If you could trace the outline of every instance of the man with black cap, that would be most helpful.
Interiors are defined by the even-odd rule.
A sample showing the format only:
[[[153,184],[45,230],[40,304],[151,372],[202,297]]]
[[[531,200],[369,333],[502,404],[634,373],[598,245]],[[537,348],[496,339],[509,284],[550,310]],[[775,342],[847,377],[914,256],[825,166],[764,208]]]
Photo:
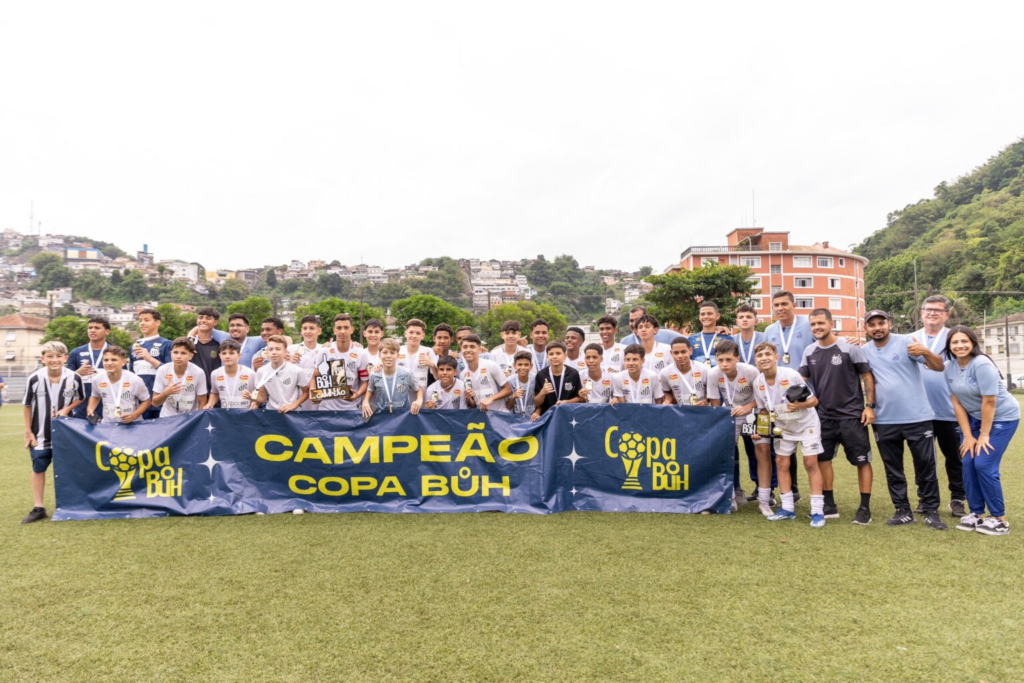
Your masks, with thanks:
[[[885,469],[889,492],[896,510],[894,517],[886,523],[890,526],[901,526],[916,522],[909,501],[903,460],[904,442],[909,447],[913,461],[918,494],[926,525],[937,530],[948,529],[938,516],[939,496],[932,422],[934,415],[925,393],[921,369],[922,364],[940,372],[944,367],[942,359],[912,336],[893,334],[890,316],[885,311],[871,310],[865,316],[866,330],[872,342],[864,347],[875,380],[876,398],[874,429],[877,444]]]

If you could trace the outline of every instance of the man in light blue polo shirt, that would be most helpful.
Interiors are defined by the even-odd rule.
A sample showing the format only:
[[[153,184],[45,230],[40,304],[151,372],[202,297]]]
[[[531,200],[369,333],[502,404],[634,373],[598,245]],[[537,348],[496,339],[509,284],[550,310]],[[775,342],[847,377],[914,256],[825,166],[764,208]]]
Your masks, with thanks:
[[[641,344],[643,343],[635,333],[635,326],[637,320],[648,313],[648,309],[642,305],[637,305],[630,309],[629,316],[629,323],[630,329],[634,331],[622,339],[619,343],[625,346],[632,344]],[[678,337],[682,336],[680,333],[666,329],[658,329],[655,333],[654,341],[670,345],[672,341]]]
[[[926,395],[935,415],[933,425],[936,440],[943,455],[951,500],[948,506],[952,516],[959,519],[967,514],[964,503],[966,496],[963,480],[962,463],[959,452],[960,438],[956,416],[953,408],[949,386],[939,373],[925,372],[923,376]],[[945,325],[950,316],[950,300],[939,294],[925,299],[921,308],[922,327],[912,335],[934,353],[941,356],[947,343],[948,329]]]
[[[945,369],[941,358],[912,336],[892,334],[890,317],[885,311],[871,310],[865,316],[866,330],[872,341],[863,347],[875,379],[876,405],[871,406],[875,412],[874,431],[879,452],[885,468],[888,489],[896,511],[886,525],[899,526],[915,523],[908,496],[903,454],[905,442],[911,451],[920,504],[926,525],[937,530],[947,529],[937,513],[940,501],[936,468],[933,425],[934,414],[925,393],[921,367],[925,363],[934,370]]]
[[[781,290],[772,295],[772,307],[776,322],[771,323],[764,331],[764,340],[773,343],[778,351],[779,356],[778,367],[786,367],[799,373],[804,350],[815,341],[810,326],[807,316],[795,314],[795,299],[792,292]],[[800,495],[797,486],[797,458],[790,458],[790,471],[795,500],[799,501]]]

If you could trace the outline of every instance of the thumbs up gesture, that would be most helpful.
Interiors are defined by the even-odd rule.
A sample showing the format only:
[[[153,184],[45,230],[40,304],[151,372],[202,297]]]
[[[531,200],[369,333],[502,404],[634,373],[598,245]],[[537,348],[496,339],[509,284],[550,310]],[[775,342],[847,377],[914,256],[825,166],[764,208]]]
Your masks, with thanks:
[[[923,355],[927,352],[927,348],[917,340],[915,336],[911,336],[911,341],[912,343],[907,346],[907,350],[908,354],[915,357],[919,357]]]

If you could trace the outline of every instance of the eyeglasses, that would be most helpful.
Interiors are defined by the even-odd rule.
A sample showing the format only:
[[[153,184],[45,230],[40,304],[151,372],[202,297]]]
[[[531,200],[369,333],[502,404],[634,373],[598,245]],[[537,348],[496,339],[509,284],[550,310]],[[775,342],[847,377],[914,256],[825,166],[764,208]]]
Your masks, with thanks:
[[[932,308],[930,309],[921,309],[923,314],[930,314],[937,315],[941,314],[946,313],[945,309],[936,309]]]

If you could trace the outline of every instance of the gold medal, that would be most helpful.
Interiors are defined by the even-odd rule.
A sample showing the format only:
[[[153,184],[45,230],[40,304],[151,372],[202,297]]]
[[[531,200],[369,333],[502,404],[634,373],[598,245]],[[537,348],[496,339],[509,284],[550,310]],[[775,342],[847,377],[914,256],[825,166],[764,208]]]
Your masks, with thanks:
[[[694,394],[690,394],[689,401],[690,405],[695,406],[699,403],[699,401],[698,397]]]
[[[777,437],[782,435],[782,428],[777,425],[775,425],[772,430],[773,435],[777,436]]]
[[[782,358],[784,364],[789,364],[790,362],[790,355],[787,351],[783,356],[783,360]]]

